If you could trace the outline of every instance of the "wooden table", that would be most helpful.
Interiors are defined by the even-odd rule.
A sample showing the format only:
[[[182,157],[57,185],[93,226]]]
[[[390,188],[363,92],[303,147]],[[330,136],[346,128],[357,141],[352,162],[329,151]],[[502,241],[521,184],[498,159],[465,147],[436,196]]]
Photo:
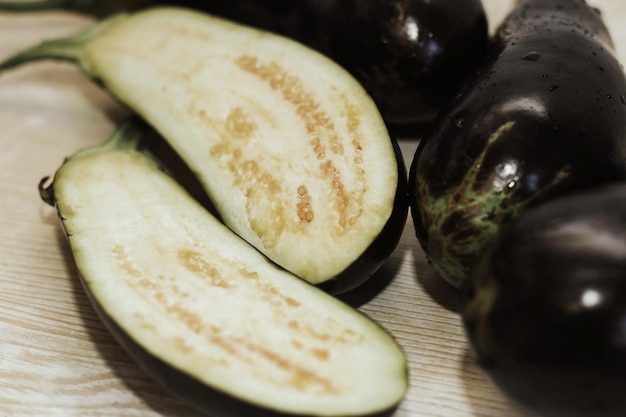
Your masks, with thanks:
[[[0,80],[0,417],[39,416],[45,417],[130,416],[194,417],[198,414],[153,382],[122,350],[98,319],[82,290],[55,211],[40,200],[36,186],[42,177],[53,174],[65,156],[84,146],[100,143],[127,114],[108,94],[85,78],[71,64],[37,63],[3,74]],[[457,292],[440,279],[427,264],[414,236],[413,225],[410,218],[400,244],[390,260],[370,283],[349,297],[393,333],[405,349],[410,362],[411,386],[404,402],[395,417],[474,416],[513,417],[517,415],[477,368],[465,338],[457,311]],[[83,16],[61,13],[24,15],[0,14],[0,58],[44,39],[72,33],[91,24],[91,20]],[[589,0],[602,9],[617,44],[620,61],[626,62],[626,4],[621,0]],[[496,26],[514,0],[485,0],[491,25]],[[417,140],[405,139],[401,144],[407,163],[411,160]]]

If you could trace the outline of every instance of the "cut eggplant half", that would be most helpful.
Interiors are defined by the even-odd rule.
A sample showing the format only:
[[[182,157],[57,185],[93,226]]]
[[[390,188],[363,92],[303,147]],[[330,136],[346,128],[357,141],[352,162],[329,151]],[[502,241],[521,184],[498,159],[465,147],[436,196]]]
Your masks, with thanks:
[[[364,416],[389,414],[402,399],[407,388],[407,365],[404,353],[392,336],[368,317],[332,296],[277,266],[215,218],[152,160],[135,149],[139,130],[132,124],[125,124],[102,146],[81,150],[66,160],[57,172],[51,185],[39,187],[43,199],[57,207],[83,284],[104,322],[136,361],[155,379],[211,416],[270,416],[293,415],[324,416]]]
[[[197,12],[178,8],[156,8],[147,11],[113,17],[70,39],[50,41],[17,55],[0,65],[0,71],[34,60],[57,59],[74,61],[91,77],[101,82],[112,94],[142,117],[164,137],[200,180],[226,225],[279,265],[313,284],[325,283],[334,292],[342,292],[357,286],[372,275],[391,254],[397,245],[408,215],[406,172],[397,144],[391,139],[381,116],[371,98],[351,75],[326,57],[292,40]]]

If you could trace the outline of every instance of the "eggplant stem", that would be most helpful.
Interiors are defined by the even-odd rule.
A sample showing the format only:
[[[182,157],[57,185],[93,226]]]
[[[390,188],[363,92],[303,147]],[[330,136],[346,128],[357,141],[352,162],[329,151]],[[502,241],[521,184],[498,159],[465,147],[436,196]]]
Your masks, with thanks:
[[[19,12],[28,12],[44,10],[49,10],[59,8],[66,8],[71,1],[66,0],[2,0],[0,3],[0,11]]]
[[[108,16],[124,8],[120,1],[102,0],[0,0],[0,12],[22,13],[23,12],[42,12],[56,10],[72,11],[97,17],[101,17]]]
[[[139,143],[144,131],[140,120],[136,117],[131,117],[120,124],[104,143],[98,145],[87,147],[78,151],[68,158],[68,160],[90,153],[101,152],[124,151],[139,151]]]
[[[136,118],[132,117],[121,124],[118,127],[104,144],[97,147],[97,149],[108,150],[118,150],[122,151],[137,150],[143,133],[140,123]]]
[[[18,53],[8,58],[0,63],[0,72],[15,68],[27,63],[43,60],[51,60],[68,61],[77,64],[88,75],[92,76],[88,62],[84,56],[86,46],[103,31],[118,21],[127,17],[125,14],[120,14],[104,20],[83,31],[69,37],[45,41],[33,47]]]
[[[95,152],[124,151],[138,150],[140,141],[143,134],[142,124],[137,118],[132,117],[120,125],[103,144],[98,145],[82,149],[70,157],[66,159],[65,163],[72,158]],[[50,181],[50,177],[47,176],[40,180],[38,187],[40,198],[49,205],[54,207],[56,203],[54,191],[54,181]]]
[[[46,203],[51,206],[55,207],[55,202],[53,182],[52,182],[47,186],[45,185],[49,182],[50,178],[48,175],[39,181],[38,187],[40,198]]]

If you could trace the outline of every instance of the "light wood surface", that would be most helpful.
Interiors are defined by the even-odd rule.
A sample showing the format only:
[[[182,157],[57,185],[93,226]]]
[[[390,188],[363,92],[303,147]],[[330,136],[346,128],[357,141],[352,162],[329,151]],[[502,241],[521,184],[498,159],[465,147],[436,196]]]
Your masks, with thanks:
[[[40,416],[44,417],[131,416],[195,417],[197,413],[157,385],[131,360],[99,321],[82,290],[55,211],[40,200],[37,191],[38,180],[54,173],[65,156],[84,146],[100,143],[127,114],[111,97],[69,64],[41,62],[0,75],[0,417]],[[414,236],[410,217],[400,244],[391,259],[373,279],[348,298],[393,333],[407,353],[410,363],[411,388],[395,417],[516,417],[516,413],[489,383],[475,364],[465,338],[457,311],[457,292],[440,279],[427,264]],[[63,13],[23,15],[0,14],[0,59],[40,40],[73,33],[91,24],[89,18]],[[626,4],[621,0],[589,1],[602,9],[617,44],[620,60],[626,63]],[[485,0],[493,28],[504,15],[514,0]],[[401,143],[406,161],[410,162],[418,140],[405,139]]]

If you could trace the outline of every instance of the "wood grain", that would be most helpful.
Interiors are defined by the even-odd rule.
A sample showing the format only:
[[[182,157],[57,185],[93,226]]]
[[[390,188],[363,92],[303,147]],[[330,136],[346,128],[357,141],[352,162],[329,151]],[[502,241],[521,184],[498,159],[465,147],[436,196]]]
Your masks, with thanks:
[[[65,157],[81,147],[102,142],[127,113],[107,94],[69,64],[37,62],[0,76],[0,252],[0,417],[52,416],[143,416],[194,417],[198,414],[156,384],[129,358],[99,321],[83,292],[54,210],[39,200],[37,185],[40,179],[53,173]],[[395,335],[406,351],[410,362],[411,388],[395,417],[516,417],[516,413],[490,384],[475,364],[465,339],[457,311],[457,293],[437,276],[427,264],[414,236],[413,225],[409,218],[400,244],[390,260],[374,278],[357,291],[344,298],[374,318]],[[0,15],[0,59],[40,40],[77,32],[93,22],[88,18],[63,12],[27,15]],[[603,10],[618,47],[620,59],[625,63],[626,30],[621,23],[626,21],[626,7],[621,0],[597,0],[592,3]],[[484,1],[494,27],[505,14],[513,0]],[[406,161],[410,163],[417,141],[406,138],[401,144]]]

